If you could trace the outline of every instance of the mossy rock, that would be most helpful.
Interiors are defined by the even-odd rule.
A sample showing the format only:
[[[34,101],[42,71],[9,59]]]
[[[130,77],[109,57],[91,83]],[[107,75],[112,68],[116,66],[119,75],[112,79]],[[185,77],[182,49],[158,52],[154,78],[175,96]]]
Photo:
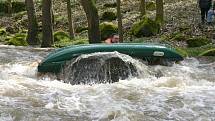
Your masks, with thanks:
[[[27,34],[19,33],[17,35],[16,33],[14,37],[13,35],[13,37],[9,39],[8,43],[9,45],[22,46],[28,46],[28,44],[26,40]]]
[[[209,38],[201,37],[193,37],[195,38],[191,38],[186,41],[188,45],[188,47],[198,47],[206,45],[212,42],[210,41],[212,40],[207,39]]]
[[[58,31],[54,33],[54,40],[55,42],[64,41],[70,41],[70,37],[66,32],[62,31]]]
[[[88,27],[77,27],[75,30],[76,33],[80,33],[84,31],[88,30]]]
[[[215,47],[214,49],[210,49],[203,52],[204,53],[199,54],[199,56],[214,56],[215,58]]]
[[[149,37],[155,35],[160,31],[160,26],[158,22],[157,24],[157,22],[150,19],[146,17],[144,17],[141,21],[136,23],[132,26],[131,33],[133,35],[139,38],[142,37]]]
[[[104,7],[110,8],[114,8],[117,7],[117,3],[115,2],[111,3],[108,3],[104,4]]]
[[[156,5],[154,1],[150,1],[146,2],[146,10],[147,10],[151,11],[156,10]]]
[[[7,33],[5,28],[0,28],[0,36],[3,36],[7,34],[5,33]]]
[[[118,15],[114,12],[110,11],[107,11],[103,13],[101,19],[102,20],[108,20],[109,21],[116,20],[117,16]]]
[[[117,33],[118,32],[118,28],[117,25],[114,24],[110,22],[105,22],[101,23],[99,27],[100,27],[101,36],[101,40],[105,40],[106,39],[111,35],[114,33]]]
[[[71,43],[74,45],[85,44],[89,44],[89,43],[88,39],[84,38],[78,38],[80,39],[76,39]]]

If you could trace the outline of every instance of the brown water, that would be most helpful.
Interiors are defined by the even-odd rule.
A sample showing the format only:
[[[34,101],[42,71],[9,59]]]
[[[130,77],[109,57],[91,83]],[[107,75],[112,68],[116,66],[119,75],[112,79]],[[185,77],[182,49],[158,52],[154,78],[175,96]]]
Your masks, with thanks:
[[[7,46],[0,45],[0,121],[158,121],[156,120],[163,121],[169,120],[174,121],[215,121],[215,62],[205,64],[201,64],[196,58],[187,58],[180,64],[176,64],[171,67],[159,66],[146,66],[143,64],[137,63],[138,69],[150,72],[138,77],[134,77],[111,84],[96,84],[91,86],[87,85],[72,85],[61,82],[47,76],[43,78],[37,78],[37,62],[42,59],[48,54],[49,50],[19,47]],[[158,73],[158,71],[162,73],[160,78],[155,77],[153,73]]]

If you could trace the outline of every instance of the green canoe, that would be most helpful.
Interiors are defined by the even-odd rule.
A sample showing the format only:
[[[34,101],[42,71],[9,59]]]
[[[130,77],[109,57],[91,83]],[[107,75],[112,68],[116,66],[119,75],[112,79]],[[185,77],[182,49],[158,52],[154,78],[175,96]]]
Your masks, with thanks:
[[[46,72],[59,73],[64,66],[66,62],[82,54],[88,54],[98,52],[112,52],[117,51],[117,52],[129,55],[133,57],[144,59],[145,58],[149,59],[158,58],[168,59],[170,61],[179,61],[183,60],[183,57],[177,53],[174,49],[166,47],[167,46],[149,44],[137,43],[122,43],[118,44],[94,44],[80,45],[76,45],[70,46],[55,50],[55,51],[51,53],[39,64],[38,68],[38,72]]]

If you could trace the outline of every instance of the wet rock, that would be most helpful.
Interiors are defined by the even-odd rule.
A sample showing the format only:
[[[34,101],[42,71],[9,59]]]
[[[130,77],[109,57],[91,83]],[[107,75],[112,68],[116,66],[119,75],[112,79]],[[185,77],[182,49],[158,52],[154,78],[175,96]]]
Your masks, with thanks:
[[[135,76],[137,75],[136,71],[137,72],[136,68],[130,63],[123,61],[121,58],[117,57],[108,57],[108,55],[105,57],[97,56],[93,56],[86,58],[82,58],[78,60],[74,61],[68,63],[62,73],[61,76],[66,83],[69,83],[73,85],[78,84],[85,84],[104,83],[112,83],[117,82],[121,79],[125,79],[129,77],[130,76]]]

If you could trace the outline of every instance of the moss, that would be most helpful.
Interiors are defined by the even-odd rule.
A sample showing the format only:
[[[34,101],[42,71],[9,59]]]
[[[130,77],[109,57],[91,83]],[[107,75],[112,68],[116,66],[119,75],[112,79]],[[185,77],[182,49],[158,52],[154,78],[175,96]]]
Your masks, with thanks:
[[[146,10],[147,10],[151,11],[156,10],[156,5],[154,1],[148,1],[150,2],[146,2]]]
[[[16,33],[14,37],[13,35],[13,37],[9,39],[8,43],[9,45],[22,46],[27,46],[28,44],[26,40],[27,34],[19,33],[17,35]]]
[[[104,7],[110,8],[114,8],[117,7],[117,3],[115,2],[111,3],[108,3],[104,4]]]
[[[111,21],[112,20],[116,20],[117,16],[115,12],[109,11],[107,11],[103,13],[101,19],[102,20],[107,20]]]
[[[54,41],[55,47],[63,47],[70,44],[71,42],[70,37],[66,32],[62,31],[58,31],[54,33]]]
[[[54,40],[55,42],[64,41],[70,41],[70,37],[66,32],[62,31],[56,31],[58,32],[54,32]]]
[[[5,33],[7,33],[5,28],[0,28],[0,36],[3,36],[7,34]]]
[[[210,49],[203,52],[198,55],[200,56],[215,56],[215,48],[211,49]]]
[[[146,17],[144,17],[141,21],[136,23],[132,26],[131,33],[133,35],[137,37],[149,37],[157,34],[160,30],[160,26],[157,22],[150,19]]]
[[[75,30],[76,33],[80,33],[86,30],[88,30],[88,27],[77,27]]]
[[[84,38],[77,38],[69,41],[63,40],[56,42],[55,43],[55,47],[59,47],[59,48],[71,45],[85,44],[89,44],[88,39]]]
[[[111,34],[116,33],[117,33],[118,29],[117,25],[114,24],[110,22],[104,22],[100,24],[101,39],[104,40],[110,36]]]
[[[89,43],[88,39],[84,38],[76,38],[72,43],[73,45],[84,44],[89,44]]]
[[[66,32],[62,31],[58,31],[54,33],[55,47],[63,47],[71,45],[83,44],[87,44],[89,43],[87,39],[83,38],[76,38],[72,40],[71,41],[70,37]]]
[[[193,37],[195,38],[191,38],[186,41],[188,45],[188,47],[198,47],[209,44],[210,42],[211,44],[211,40],[207,39],[209,38],[203,37]]]

